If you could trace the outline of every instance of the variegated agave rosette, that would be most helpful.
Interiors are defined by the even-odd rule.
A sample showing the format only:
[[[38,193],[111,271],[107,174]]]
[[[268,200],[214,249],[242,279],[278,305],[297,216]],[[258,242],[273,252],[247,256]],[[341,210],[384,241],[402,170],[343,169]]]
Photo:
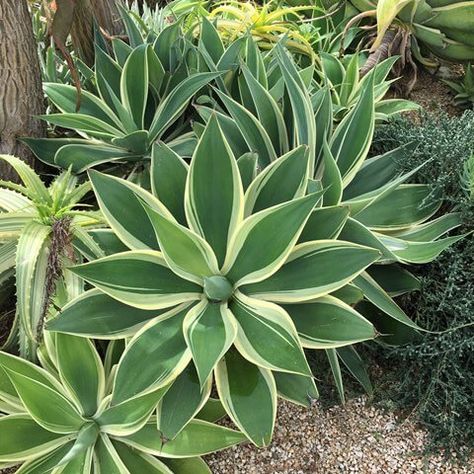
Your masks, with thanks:
[[[0,416],[1,441],[0,446],[0,468],[22,464],[16,472],[20,474],[68,473],[75,474],[135,474],[139,473],[176,474],[184,473],[209,474],[210,470],[199,456],[234,445],[246,439],[241,433],[197,418],[186,425],[173,440],[164,440],[157,426],[155,417],[150,417],[157,404],[169,390],[169,385],[134,396],[120,396],[122,380],[113,383],[115,370],[120,371],[121,363],[115,367],[118,350],[114,342],[110,344],[104,365],[92,343],[88,339],[62,334],[46,336],[46,349],[42,353],[43,368],[10,354],[0,352],[0,411],[6,415]],[[208,410],[201,415],[207,418],[215,410]],[[167,412],[168,418],[175,415]]]
[[[197,371],[195,383],[186,383],[186,392],[197,411],[208,398],[214,377],[221,402],[236,425],[258,446],[267,445],[271,439],[278,395],[304,405],[318,393],[302,348],[330,349],[374,338],[376,334],[373,324],[338,297],[338,291],[379,258],[380,252],[373,248],[335,239],[308,240],[304,231],[315,209],[322,204],[323,190],[311,190],[309,155],[306,145],[298,147],[276,160],[252,180],[252,161],[247,154],[236,160],[216,120],[211,117],[200,139],[190,166],[164,144],[155,145],[152,159],[152,194],[127,181],[95,172],[89,173],[102,212],[117,235],[131,250],[74,267],[72,271],[96,287],[75,299],[48,326],[49,330],[102,339],[132,337],[122,356],[115,379],[116,397],[123,400],[151,392],[165,386],[184,373],[188,381],[190,372]]]

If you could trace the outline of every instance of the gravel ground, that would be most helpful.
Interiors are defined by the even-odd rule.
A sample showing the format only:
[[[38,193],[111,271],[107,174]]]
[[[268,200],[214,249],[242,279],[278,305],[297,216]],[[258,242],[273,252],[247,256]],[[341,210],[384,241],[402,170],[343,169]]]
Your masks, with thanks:
[[[400,422],[393,413],[388,413],[367,404],[365,397],[349,401],[344,407],[338,406],[323,411],[317,404],[309,410],[280,401],[279,414],[272,444],[268,448],[258,450],[249,444],[241,445],[205,458],[214,474],[328,474],[335,473],[386,474],[407,474],[418,473],[441,474],[474,474],[474,461],[469,466],[459,467],[447,462],[440,456],[423,457],[421,451],[427,439],[426,434],[408,421]]]

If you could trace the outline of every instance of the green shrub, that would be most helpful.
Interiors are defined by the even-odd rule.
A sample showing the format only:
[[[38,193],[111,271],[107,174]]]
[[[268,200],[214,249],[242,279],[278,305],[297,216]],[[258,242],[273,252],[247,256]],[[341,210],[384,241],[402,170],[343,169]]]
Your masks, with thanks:
[[[464,445],[474,448],[474,394],[472,386],[474,374],[474,239],[471,235],[454,245],[431,264],[414,270],[421,283],[420,292],[404,299],[403,306],[421,327],[441,334],[426,333],[420,340],[409,345],[386,352],[389,364],[398,367],[389,377],[399,382],[390,385],[393,392],[388,394],[400,407],[415,406],[419,418],[431,431],[434,445],[457,449]],[[461,213],[466,232],[472,230],[474,219],[474,202],[472,198],[472,157],[469,166],[467,159],[474,154],[474,112],[465,112],[464,116],[457,118],[424,116],[418,126],[407,120],[399,120],[378,130],[374,142],[377,153],[415,140],[418,145],[416,151],[399,162],[400,170],[426,163],[418,178],[430,184],[433,195],[443,197],[445,207]]]

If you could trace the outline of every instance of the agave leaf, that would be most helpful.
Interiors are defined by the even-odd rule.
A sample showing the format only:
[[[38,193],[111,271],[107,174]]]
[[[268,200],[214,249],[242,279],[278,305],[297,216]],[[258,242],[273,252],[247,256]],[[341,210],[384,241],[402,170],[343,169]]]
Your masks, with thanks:
[[[63,435],[49,431],[42,427],[27,414],[16,414],[0,417],[0,428],[2,432],[2,442],[0,446],[0,462],[18,462],[39,457],[68,442],[73,437],[70,435]]]
[[[323,296],[342,287],[348,283],[372,263],[378,260],[380,254],[377,250],[343,241],[334,241],[329,240],[303,243],[295,247],[282,267],[276,272],[265,280],[242,287],[242,291],[254,297],[276,302],[293,303],[307,301]],[[333,265],[336,260],[338,265]],[[313,270],[317,268],[317,273]]]
[[[227,351],[234,341],[237,333],[237,325],[235,319],[232,314],[227,308],[227,304],[221,304],[213,303],[203,300],[191,309],[186,316],[183,326],[183,330],[187,344],[192,354],[202,388],[206,382],[217,363]]]
[[[162,436],[169,440],[175,438],[204,406],[209,397],[212,384],[211,378],[202,386],[200,385],[198,374],[193,364],[189,364],[187,368],[178,376],[161,400],[157,410],[157,426]]]
[[[128,470],[127,473],[141,472],[149,474],[173,474],[173,472],[162,462],[156,458],[136,450],[122,443],[116,442],[112,442],[113,445],[121,460]]]
[[[216,371],[216,383],[220,398],[227,412],[232,420],[239,428],[255,445],[260,447],[268,445],[272,436],[276,414],[277,396],[276,386],[271,371],[254,365],[246,360],[235,351],[229,351],[224,358],[218,365]],[[252,397],[241,396],[246,393],[252,393]]]
[[[230,244],[225,264],[222,270],[227,275],[228,279],[237,286],[262,280],[276,271],[284,262],[294,245],[318,199],[318,195],[310,195],[288,202],[277,205],[253,215],[243,221],[234,235]],[[275,236],[274,229],[281,229]],[[265,253],[260,252],[262,248],[266,249]]]
[[[246,359],[255,364],[266,369],[311,376],[311,372],[308,365],[295,327],[290,317],[281,307],[274,304],[250,298],[238,292],[230,304],[230,308],[238,324],[238,332],[235,341],[235,345],[238,350]]]
[[[165,144],[161,142],[153,146],[151,165],[151,186],[153,193],[167,208],[180,224],[186,224],[186,220],[184,206],[184,196],[187,176],[189,167],[185,161]]]
[[[376,281],[367,273],[363,273],[354,279],[354,284],[362,290],[367,300],[368,300],[392,318],[401,323],[414,329],[420,329],[390,297]]]
[[[376,338],[374,326],[349,305],[328,294],[311,302],[283,306],[290,316],[294,323],[304,347],[315,349],[323,349],[340,347]]]
[[[100,425],[101,431],[110,435],[121,436],[125,436],[135,432],[145,425],[159,402],[169,389],[169,384],[151,392],[136,396],[123,402],[107,408],[95,419]]]
[[[201,237],[188,229],[166,218],[151,208],[146,203],[142,203],[145,209],[155,230],[163,255],[169,267],[178,275],[185,279],[203,285],[203,278],[218,274],[218,263],[215,255],[209,244]]]
[[[89,175],[101,210],[110,226],[118,237],[131,249],[155,249],[159,248],[153,227],[139,199],[143,198],[147,200],[148,205],[152,205],[165,215],[170,215],[166,208],[156,199],[140,187],[130,182],[93,171]]]
[[[308,161],[309,155],[307,147],[301,146],[291,151],[279,158],[266,168],[253,180],[245,194],[245,215],[247,216],[251,214],[287,201],[303,196],[306,190],[309,171]],[[284,180],[285,186],[280,185]]]
[[[311,406],[312,401],[318,399],[319,396],[313,377],[299,375],[281,372],[274,372],[274,376],[279,396],[295,404],[308,408]]]
[[[185,207],[187,220],[191,229],[206,240],[213,249],[220,267],[225,258],[228,242],[236,227],[243,219],[243,190],[236,161],[226,141],[218,124],[217,118],[213,116],[209,121],[196,149],[191,164],[186,186],[185,199]]]
[[[127,437],[119,439],[120,441],[147,453],[167,458],[184,458],[208,454],[234,445],[246,439],[243,434],[227,428],[199,420],[193,420],[177,435],[175,439],[163,443],[156,428],[156,420],[152,420],[139,431]]]
[[[121,129],[121,123],[111,109],[101,100],[89,92],[85,91],[81,91],[81,99],[79,111],[77,109],[77,91],[75,87],[69,85],[57,83],[47,83],[43,85],[44,91],[47,96],[60,111],[67,114],[72,114],[76,113],[95,118],[104,123],[108,123],[111,127]]]
[[[140,394],[144,395],[166,385],[177,377],[187,366],[191,358],[190,352],[186,345],[182,329],[183,320],[188,308],[178,308],[156,321],[151,321],[139,331],[127,346],[118,367],[114,385],[111,404],[114,406]],[[154,364],[142,364],[145,359],[154,361]],[[135,371],[136,367],[141,367],[140,373]],[[130,373],[135,373],[134,377],[130,380]]]
[[[73,404],[63,395],[57,391],[33,379],[11,370],[4,367],[5,372],[14,386],[19,396],[29,415],[41,426],[47,430],[54,433],[65,434],[76,433],[81,427],[85,423],[85,419],[81,416]]]
[[[83,293],[63,307],[59,316],[47,322],[46,328],[51,331],[99,339],[118,339],[132,336],[148,321],[167,312],[170,308],[165,308],[161,310],[142,310],[122,303],[98,290],[94,289]]]
[[[144,117],[146,104],[148,93],[148,74],[147,45],[143,44],[136,47],[128,57],[125,63],[121,77],[120,90],[122,103],[133,119],[138,130],[143,129],[144,125]]]
[[[199,286],[194,283],[181,278],[171,271],[160,253],[155,251],[130,251],[113,255],[71,268],[73,272],[114,298],[123,303],[144,310],[156,310],[173,306],[184,302],[198,299],[202,290]]]
[[[99,356],[92,343],[86,339],[58,333],[55,337],[55,343],[57,354],[57,365],[59,374],[62,382],[76,403],[81,409],[81,413],[88,417],[94,415],[103,396],[105,391],[105,376],[102,363]]]

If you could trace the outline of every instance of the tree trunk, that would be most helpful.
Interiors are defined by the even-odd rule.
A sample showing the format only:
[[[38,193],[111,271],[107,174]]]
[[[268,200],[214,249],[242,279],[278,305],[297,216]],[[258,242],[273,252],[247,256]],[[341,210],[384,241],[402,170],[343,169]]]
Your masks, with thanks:
[[[44,113],[44,103],[41,85],[41,76],[35,40],[33,35],[32,24],[26,0],[0,0],[0,154],[11,154],[19,157],[30,164],[34,163],[34,157],[27,147],[19,142],[18,138],[24,136],[31,136],[35,137],[44,136],[45,132],[44,124],[32,116]],[[0,179],[8,180],[17,178],[12,169],[0,162]]]
[[[83,61],[90,66],[94,63],[94,19],[103,30],[110,35],[120,35],[124,34],[124,28],[121,19],[121,15],[117,7],[115,0],[77,0],[74,11],[74,20],[71,30],[71,35],[74,48]]]

